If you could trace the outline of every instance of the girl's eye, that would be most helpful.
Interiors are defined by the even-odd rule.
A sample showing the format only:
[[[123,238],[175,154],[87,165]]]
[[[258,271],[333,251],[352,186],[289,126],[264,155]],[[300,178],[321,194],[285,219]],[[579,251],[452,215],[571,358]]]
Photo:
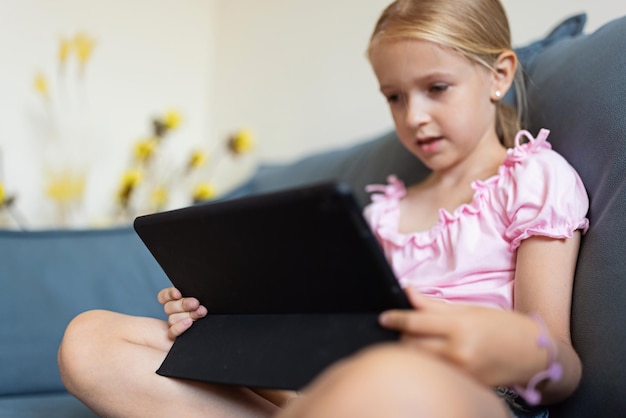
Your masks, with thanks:
[[[391,104],[396,103],[398,103],[400,100],[400,95],[396,94],[389,94],[391,95],[387,95],[386,98],[387,102]]]
[[[449,86],[447,84],[441,83],[437,83],[430,86],[429,91],[432,93],[439,93],[443,92],[447,90]]]

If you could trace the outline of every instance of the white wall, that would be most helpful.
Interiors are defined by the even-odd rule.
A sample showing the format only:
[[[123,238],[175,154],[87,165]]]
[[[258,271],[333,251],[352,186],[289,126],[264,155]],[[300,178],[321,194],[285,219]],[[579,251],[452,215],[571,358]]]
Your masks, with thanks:
[[[150,133],[150,119],[172,108],[178,109],[184,118],[179,132],[172,136],[169,151],[173,158],[197,144],[205,144],[210,140],[211,112],[209,96],[213,70],[213,2],[204,0],[36,0],[0,0],[0,150],[4,157],[0,175],[10,192],[18,192],[18,207],[31,226],[45,226],[50,222],[53,208],[45,198],[43,190],[44,168],[50,161],[72,165],[80,163],[86,167],[88,176],[86,223],[111,213],[115,198],[115,192],[135,141]],[[57,91],[57,54],[59,37],[72,37],[77,31],[84,31],[96,39],[96,45],[86,73],[84,92],[87,102],[83,113],[88,125],[81,137],[65,135],[60,146],[51,143],[50,131],[45,125],[46,109],[32,87],[35,73],[40,70],[49,75],[55,105],[61,101]],[[77,97],[70,91],[75,77],[68,77],[69,98]]]
[[[365,56],[367,41],[376,18],[389,0],[220,0],[219,4],[218,39],[215,98],[220,102],[214,106],[217,124],[235,125],[249,124],[256,129],[259,139],[259,154],[263,160],[284,160],[310,152],[361,139],[386,128],[390,121],[383,100],[379,97],[375,80]]]
[[[0,151],[4,157],[0,172],[0,180],[19,195],[19,208],[35,227],[48,226],[52,210],[43,197],[43,165],[46,160],[62,161],[79,160],[87,163],[89,178],[85,224],[110,212],[119,178],[133,143],[149,131],[149,118],[174,106],[182,112],[185,121],[171,141],[169,151],[174,160],[195,145],[211,147],[236,128],[247,126],[256,132],[256,159],[266,161],[289,161],[311,152],[358,142],[391,129],[392,123],[364,53],[375,19],[390,0],[103,0],[0,0]],[[32,89],[32,78],[38,69],[54,74],[58,36],[71,35],[82,29],[98,39],[96,49],[89,65],[85,87],[89,101],[89,135],[73,142],[72,150],[56,156],[41,127],[42,106]],[[626,13],[626,3],[609,0],[503,0],[509,13],[515,45],[520,45],[545,35],[559,20],[585,10],[589,15],[587,31]],[[235,184],[248,174],[252,167],[228,167],[216,180],[226,188]]]
[[[392,123],[364,54],[368,39],[376,19],[389,0],[245,0],[219,0],[218,46],[215,97],[220,101],[215,107],[217,130],[223,122],[226,126],[246,123],[255,127],[260,138],[259,155],[266,160],[290,160],[310,152],[366,139],[391,128]],[[617,3],[612,0],[503,0],[510,18],[515,46],[543,36],[566,17],[585,10],[588,14],[587,29],[594,29],[612,18],[626,14],[626,2]]]

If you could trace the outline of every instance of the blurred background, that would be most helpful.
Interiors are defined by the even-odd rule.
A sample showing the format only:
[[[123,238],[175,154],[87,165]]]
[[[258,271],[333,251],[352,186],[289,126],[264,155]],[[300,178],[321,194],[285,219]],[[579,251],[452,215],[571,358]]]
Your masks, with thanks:
[[[0,227],[47,228],[108,226],[129,223],[136,214],[188,205],[196,199],[218,196],[250,177],[258,163],[287,162],[321,150],[354,144],[392,129],[391,119],[365,56],[368,38],[378,15],[390,0],[76,0],[0,0],[0,195],[4,200],[4,218],[0,216]],[[515,47],[539,39],[565,18],[580,12],[588,13],[586,33],[626,13],[626,3],[607,0],[504,0],[511,23]],[[123,198],[141,181],[168,186],[134,195],[132,202]],[[138,175],[134,168],[151,163],[150,169]]]

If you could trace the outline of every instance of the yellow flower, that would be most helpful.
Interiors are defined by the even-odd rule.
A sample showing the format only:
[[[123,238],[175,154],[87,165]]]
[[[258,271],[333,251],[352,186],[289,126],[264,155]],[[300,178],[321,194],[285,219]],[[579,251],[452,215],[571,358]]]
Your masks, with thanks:
[[[84,65],[89,59],[92,53],[95,43],[94,39],[83,33],[77,33],[73,40],[73,45],[77,55],[80,64]]]
[[[164,207],[168,200],[168,193],[167,189],[163,186],[158,186],[152,191],[151,198],[152,202],[156,208],[160,209]]]
[[[36,74],[34,82],[34,87],[37,93],[39,93],[42,97],[47,98],[48,96],[48,85],[47,80],[44,74],[40,72]]]
[[[204,152],[199,150],[195,150],[197,151],[192,152],[187,165],[188,169],[195,169],[201,167],[207,163],[208,159],[208,155]]]
[[[141,181],[143,176],[141,171],[137,169],[129,169],[123,174],[121,182],[121,189],[131,189],[137,186]]]
[[[57,173],[50,173],[46,191],[47,196],[56,202],[61,204],[74,202],[79,200],[83,195],[85,183],[85,176],[81,173],[76,173],[70,170],[64,170]]]
[[[137,169],[130,169],[123,174],[117,194],[117,197],[120,203],[123,207],[127,207],[129,203],[130,198],[134,190],[141,181],[143,176],[141,171]]]
[[[15,203],[16,197],[14,194],[9,196],[6,192],[4,185],[0,182],[0,209],[10,207]]]
[[[134,156],[136,161],[140,162],[144,162],[148,160],[153,156],[156,149],[158,145],[158,141],[154,138],[147,138],[136,143],[134,150]]]
[[[58,55],[59,61],[62,65],[66,62],[70,52],[72,48],[72,41],[69,40],[65,38],[61,38],[59,45]]]
[[[180,113],[175,110],[171,110],[167,112],[166,112],[164,116],[163,117],[163,123],[165,127],[169,130],[175,129],[176,128],[180,125],[182,117],[181,117]]]
[[[245,153],[251,150],[254,144],[252,131],[248,129],[241,129],[230,138],[227,144],[228,148],[233,154],[237,155]]]
[[[197,203],[198,202],[209,200],[215,198],[216,194],[217,194],[215,188],[211,183],[207,182],[197,184],[193,192],[193,201]]]

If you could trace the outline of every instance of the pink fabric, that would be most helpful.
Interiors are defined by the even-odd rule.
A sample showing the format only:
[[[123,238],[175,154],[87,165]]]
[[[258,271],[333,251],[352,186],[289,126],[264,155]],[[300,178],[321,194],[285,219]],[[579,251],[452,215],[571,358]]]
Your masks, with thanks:
[[[376,234],[402,287],[413,286],[425,294],[447,300],[508,309],[512,309],[516,251],[522,240],[537,235],[555,238],[569,238],[578,229],[586,231],[588,227],[587,211],[589,204],[587,193],[578,175],[562,156],[552,150],[546,139],[550,131],[541,130],[536,140],[525,130],[518,134],[515,147],[509,150],[506,158],[496,175],[484,181],[476,181],[471,184],[475,192],[472,203],[460,205],[453,213],[440,209],[438,222],[431,229],[416,233],[402,234],[398,232],[399,202],[406,193],[405,185],[392,175],[387,185],[368,186],[368,191],[374,191],[372,202],[365,210],[365,216]],[[520,144],[522,137],[528,138],[528,142]]]

